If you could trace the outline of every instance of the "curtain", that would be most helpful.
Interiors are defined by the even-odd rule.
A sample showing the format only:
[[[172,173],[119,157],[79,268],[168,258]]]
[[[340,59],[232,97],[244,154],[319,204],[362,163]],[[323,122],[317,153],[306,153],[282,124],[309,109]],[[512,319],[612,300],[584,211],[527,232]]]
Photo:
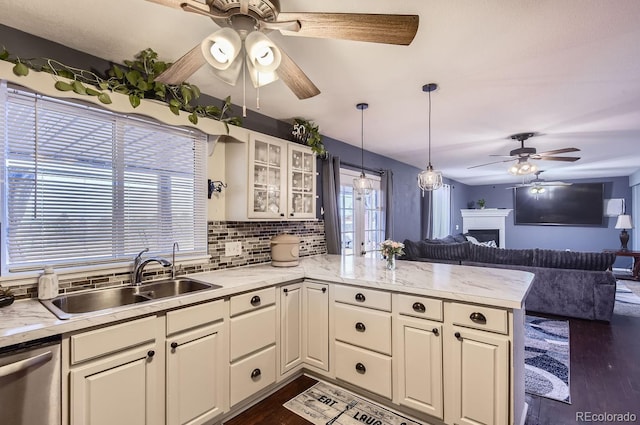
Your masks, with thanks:
[[[445,183],[440,189],[434,191],[432,201],[433,199],[433,222],[432,226],[433,230],[432,234],[432,238],[441,238],[445,237],[451,233],[450,229],[451,227],[451,186]]]
[[[420,223],[421,229],[421,239],[430,239],[432,234],[432,191],[427,191],[422,195],[421,202],[421,210],[422,210]]]
[[[323,202],[325,229],[326,246],[328,254],[341,254],[341,242],[340,223],[338,207],[338,197],[340,193],[340,158],[327,153],[327,158],[323,160],[322,167],[322,180]]]
[[[393,171],[389,169],[383,171],[381,177],[381,188],[384,197],[385,227],[385,239],[393,239],[393,227],[394,223],[393,208]]]

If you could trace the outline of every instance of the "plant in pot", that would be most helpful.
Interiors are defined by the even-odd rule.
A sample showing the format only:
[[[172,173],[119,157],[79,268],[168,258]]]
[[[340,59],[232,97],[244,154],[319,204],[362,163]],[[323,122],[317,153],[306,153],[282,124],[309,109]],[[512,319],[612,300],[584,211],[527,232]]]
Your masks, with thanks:
[[[486,204],[486,203],[485,199],[482,198],[478,200],[477,203],[480,208],[480,209],[484,209]]]
[[[296,142],[310,146],[313,152],[317,154],[319,157],[324,158],[327,152],[322,142],[322,137],[319,131],[319,126],[312,121],[300,118],[295,118],[292,131],[292,134]]]

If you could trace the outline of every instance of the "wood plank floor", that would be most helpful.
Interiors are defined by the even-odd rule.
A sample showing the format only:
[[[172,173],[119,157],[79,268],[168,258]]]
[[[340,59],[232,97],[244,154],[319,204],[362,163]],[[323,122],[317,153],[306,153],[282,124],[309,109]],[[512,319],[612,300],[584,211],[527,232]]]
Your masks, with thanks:
[[[634,413],[640,424],[640,318],[614,315],[611,324],[575,319],[570,319],[570,387],[572,404],[567,404],[540,397],[526,395],[529,406],[526,425],[564,425],[582,423],[576,415],[582,412],[603,413]],[[238,416],[225,423],[227,425],[307,425],[311,423],[285,409],[282,404],[313,385],[316,381],[311,378],[304,376],[297,379],[269,397]]]

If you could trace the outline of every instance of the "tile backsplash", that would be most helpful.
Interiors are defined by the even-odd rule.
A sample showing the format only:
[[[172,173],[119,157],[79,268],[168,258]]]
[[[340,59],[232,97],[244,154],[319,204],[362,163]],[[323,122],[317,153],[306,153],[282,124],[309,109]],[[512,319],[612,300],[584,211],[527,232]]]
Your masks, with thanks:
[[[208,222],[208,252],[211,257],[208,262],[182,267],[178,273],[180,275],[267,262],[271,261],[270,252],[270,243],[271,237],[284,233],[296,235],[300,238],[300,257],[326,253],[324,223],[321,219],[307,221],[261,221],[251,222],[229,221],[214,221]],[[59,283],[61,292],[71,292],[77,290],[129,284],[131,280],[130,272],[102,274],[70,279],[65,279],[61,275]],[[23,285],[12,287],[12,292],[19,298],[37,298],[37,285]],[[238,256],[225,257],[225,244],[229,242],[240,242],[242,247],[242,254]],[[158,277],[168,272],[160,270],[143,274],[147,278],[151,276]]]

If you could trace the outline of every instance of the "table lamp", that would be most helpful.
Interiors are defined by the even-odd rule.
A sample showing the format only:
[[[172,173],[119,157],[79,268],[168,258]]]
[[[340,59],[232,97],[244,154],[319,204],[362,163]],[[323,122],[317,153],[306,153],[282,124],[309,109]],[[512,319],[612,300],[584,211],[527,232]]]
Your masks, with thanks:
[[[633,227],[631,220],[631,216],[624,214],[618,216],[617,221],[615,227],[617,229],[622,229],[621,234],[620,232],[621,250],[628,250],[627,246],[629,239],[629,235],[626,229],[632,229]]]

